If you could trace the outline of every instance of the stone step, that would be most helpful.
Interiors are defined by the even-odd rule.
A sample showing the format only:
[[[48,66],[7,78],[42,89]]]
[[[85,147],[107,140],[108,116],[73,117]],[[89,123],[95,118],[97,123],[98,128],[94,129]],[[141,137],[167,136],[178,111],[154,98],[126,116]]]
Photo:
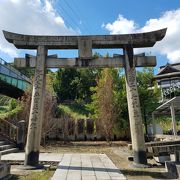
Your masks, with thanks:
[[[0,146],[3,145],[7,144],[7,142],[5,141],[0,141]]]
[[[14,145],[10,144],[5,144],[7,145],[0,145],[0,151],[6,150],[9,149],[14,148]]]
[[[12,149],[8,149],[1,151],[0,152],[1,155],[12,153],[18,152],[20,150],[17,148],[10,148]]]

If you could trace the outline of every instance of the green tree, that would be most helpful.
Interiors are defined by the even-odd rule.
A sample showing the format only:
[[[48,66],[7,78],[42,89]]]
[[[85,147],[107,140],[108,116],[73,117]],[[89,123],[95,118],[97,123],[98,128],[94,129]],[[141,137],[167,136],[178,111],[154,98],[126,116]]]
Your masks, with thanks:
[[[56,74],[53,85],[54,89],[54,90],[56,93],[60,102],[62,102],[65,100],[71,100],[73,101],[78,100],[82,101],[86,103],[91,101],[91,96],[92,92],[90,91],[90,87],[96,86],[96,77],[97,71],[94,69],[77,69],[70,68],[66,69],[59,69],[57,73]]]
[[[120,137],[125,138],[129,138],[130,136],[129,123],[128,108],[127,103],[126,90],[125,77],[126,76],[122,75],[122,69],[116,69],[113,74],[113,78],[115,83],[114,96],[115,105],[116,113],[116,119],[114,129],[115,134],[119,136]]]
[[[95,94],[93,96],[93,101],[91,105],[92,105],[91,108],[92,106],[95,114],[96,112],[97,123],[102,134],[104,134],[108,142],[112,142],[111,141],[113,137],[113,130],[115,119],[115,115],[114,92],[114,86],[112,74],[110,69],[105,68],[105,69],[102,70],[100,78],[98,79],[97,86],[94,90],[95,90]]]
[[[153,111],[158,105],[158,103],[160,95],[160,90],[154,85],[156,84],[152,84],[152,80],[154,75],[154,71],[153,68],[143,68],[142,71],[138,71],[137,74],[138,92],[139,92],[140,102],[142,114],[144,121],[145,127],[147,126],[148,122],[147,123],[148,119],[147,118]],[[156,88],[152,89],[153,85]],[[147,129],[146,130],[147,132]]]
[[[56,92],[59,102],[61,102],[65,100],[74,100],[77,96],[77,85],[79,81],[79,74],[76,69],[70,68],[66,68],[68,69],[59,69],[56,74],[55,79],[53,85],[55,93]]]

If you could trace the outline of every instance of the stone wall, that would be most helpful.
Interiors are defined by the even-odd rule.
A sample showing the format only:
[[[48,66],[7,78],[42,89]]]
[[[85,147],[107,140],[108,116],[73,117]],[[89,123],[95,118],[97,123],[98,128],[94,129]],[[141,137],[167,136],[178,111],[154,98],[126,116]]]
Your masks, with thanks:
[[[48,135],[48,139],[68,140],[71,141],[84,141],[89,140],[87,141],[100,140],[105,140],[105,137],[100,130],[100,128],[98,124],[95,120],[91,119],[78,119],[76,120],[69,118],[65,119],[57,119],[57,123],[56,130],[54,130]],[[115,135],[115,140],[117,140],[119,139],[117,135]]]

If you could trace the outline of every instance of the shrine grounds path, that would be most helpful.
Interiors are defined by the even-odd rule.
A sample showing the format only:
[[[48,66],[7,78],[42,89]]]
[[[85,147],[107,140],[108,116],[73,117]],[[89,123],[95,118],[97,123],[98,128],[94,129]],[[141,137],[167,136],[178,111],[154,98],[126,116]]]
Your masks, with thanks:
[[[165,169],[163,165],[157,163],[153,160],[148,160],[149,165],[150,163],[150,168],[142,169],[135,169],[132,165],[127,159],[130,154],[131,156],[131,151],[130,153],[127,146],[127,142],[123,141],[119,141],[113,142],[111,146],[105,142],[103,141],[99,141],[93,142],[95,141],[77,142],[70,142],[66,144],[63,143],[59,141],[54,141],[44,147],[41,147],[41,152],[47,152],[64,154],[65,153],[96,153],[98,154],[103,153],[107,155],[118,168],[119,168],[123,175],[125,175],[127,179],[133,179],[135,180],[144,179],[148,180],[153,179],[167,179]],[[17,170],[17,165],[13,165],[11,169],[11,173],[15,175],[11,178],[14,179],[28,179],[26,180],[31,179],[32,180],[42,176],[45,177],[41,180],[49,179],[53,175],[56,168],[52,166],[49,171],[43,172],[42,171],[38,172],[22,171]],[[57,165],[55,164],[50,164],[55,166]]]

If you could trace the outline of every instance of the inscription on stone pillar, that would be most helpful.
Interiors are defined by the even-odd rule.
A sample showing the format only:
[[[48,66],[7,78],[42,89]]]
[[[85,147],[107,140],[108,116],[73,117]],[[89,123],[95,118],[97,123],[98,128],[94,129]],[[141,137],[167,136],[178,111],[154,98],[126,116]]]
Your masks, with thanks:
[[[134,163],[137,164],[147,164],[147,160],[146,156],[145,147],[144,137],[142,123],[142,118],[140,106],[139,97],[137,87],[136,74],[135,65],[133,62],[133,48],[131,49],[130,50],[130,47],[124,49],[125,60],[125,64],[126,84],[127,98],[129,115],[131,134],[132,143],[134,154]]]
[[[39,159],[39,149],[40,145],[41,135],[43,112],[43,102],[45,90],[45,62],[47,54],[47,49],[43,46],[39,46],[37,51],[36,68],[34,82],[33,87],[32,98],[30,114],[28,131],[26,148],[25,165],[37,166]]]

